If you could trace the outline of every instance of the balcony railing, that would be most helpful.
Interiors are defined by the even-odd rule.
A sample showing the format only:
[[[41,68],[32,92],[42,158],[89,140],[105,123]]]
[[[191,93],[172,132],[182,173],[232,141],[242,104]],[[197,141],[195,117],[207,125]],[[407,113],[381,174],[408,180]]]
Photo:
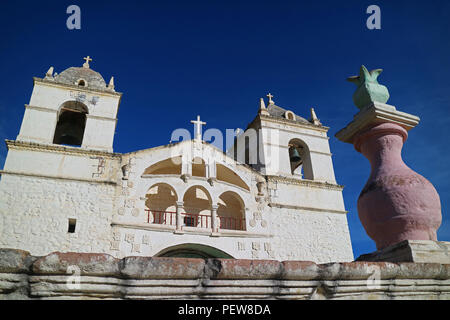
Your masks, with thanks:
[[[177,213],[172,211],[163,211],[157,210],[145,209],[147,216],[147,223],[152,224],[169,225],[176,226],[177,217]],[[197,214],[193,213],[184,212],[180,213],[182,224],[183,226],[199,228],[208,229],[212,228],[211,217],[210,215]],[[226,217],[218,216],[219,224],[219,229],[236,230],[245,230],[245,219],[230,217]]]
[[[211,228],[211,216],[207,215],[196,214],[190,213],[181,213],[182,218],[183,216],[184,225],[186,226],[202,228]]]
[[[236,230],[245,230],[245,219],[240,219],[232,217],[227,217],[217,216],[220,220],[219,228],[221,229]]]
[[[157,224],[170,225],[176,225],[176,213],[177,212],[152,210],[146,209],[147,215],[147,223]]]

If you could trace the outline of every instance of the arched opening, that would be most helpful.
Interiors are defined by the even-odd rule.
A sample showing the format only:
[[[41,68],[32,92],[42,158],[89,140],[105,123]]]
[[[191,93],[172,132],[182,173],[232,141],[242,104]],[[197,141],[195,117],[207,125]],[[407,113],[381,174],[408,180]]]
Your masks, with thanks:
[[[286,111],[285,113],[285,117],[286,119],[295,121],[296,119],[295,114],[291,111]]]
[[[152,165],[145,169],[144,174],[175,174],[180,175],[181,173],[181,167],[182,163],[181,156],[177,157],[176,157],[163,160],[156,163]]]
[[[197,157],[192,160],[192,176],[205,177],[206,177],[206,165],[204,160],[198,157]]]
[[[86,85],[86,83],[84,79],[80,79],[79,81],[78,79],[77,85],[80,86],[85,87]]]
[[[244,189],[248,191],[250,190],[247,184],[233,171],[227,167],[223,165],[219,164],[216,164],[216,177],[218,180],[226,182],[235,185]]]
[[[209,193],[204,187],[200,186],[191,186],[185,193],[183,198],[184,206],[185,213],[181,214],[184,216],[183,221],[185,226],[192,227],[211,228],[211,208],[212,202],[211,197]]]
[[[217,212],[218,218],[220,222],[220,229],[239,230],[246,230],[245,213],[245,205],[241,197],[237,193],[230,191],[226,191],[220,195],[218,202],[218,208]]]
[[[176,202],[178,199],[177,195],[174,189],[170,185],[163,183],[158,183],[149,188],[146,195],[146,199],[145,203],[147,215],[147,222],[150,223],[159,224],[176,225]]]
[[[82,144],[85,129],[86,121],[86,115],[88,114],[88,110],[87,106],[80,102],[76,101],[68,101],[63,104],[60,109],[59,114],[58,120],[55,131],[53,143],[56,144],[76,146],[81,146]]]
[[[204,259],[215,258],[234,259],[232,256],[221,250],[210,246],[199,244],[191,243],[187,243],[169,247],[160,251],[160,252],[155,255],[157,257],[168,257],[191,258],[200,258]]]
[[[307,146],[304,142],[299,139],[293,139],[288,142],[289,158],[291,169],[291,174],[305,178],[303,179],[313,180],[313,174],[310,156],[309,150]]]

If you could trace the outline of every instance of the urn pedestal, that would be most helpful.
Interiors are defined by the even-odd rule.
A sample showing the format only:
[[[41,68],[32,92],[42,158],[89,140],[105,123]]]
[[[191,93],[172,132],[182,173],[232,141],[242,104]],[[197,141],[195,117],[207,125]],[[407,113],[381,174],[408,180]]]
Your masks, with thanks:
[[[378,251],[406,240],[437,240],[436,233],[442,221],[440,199],[438,193],[430,182],[419,174],[410,169],[403,161],[401,155],[402,147],[408,136],[408,131],[420,122],[418,117],[397,111],[395,107],[382,103],[375,102],[360,111],[349,125],[337,133],[336,137],[343,142],[352,143],[357,151],[362,153],[369,161],[371,165],[371,174],[359,197],[357,205],[359,218],[368,235],[375,241]]]

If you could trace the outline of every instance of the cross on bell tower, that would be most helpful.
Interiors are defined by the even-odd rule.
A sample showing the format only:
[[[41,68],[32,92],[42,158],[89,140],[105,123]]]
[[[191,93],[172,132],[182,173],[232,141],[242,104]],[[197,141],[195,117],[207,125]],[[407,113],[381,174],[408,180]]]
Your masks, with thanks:
[[[202,140],[202,126],[207,124],[204,122],[200,120],[200,116],[198,114],[196,122],[195,120],[191,120],[191,124],[192,122],[194,124],[195,132],[195,140]]]
[[[269,100],[268,101],[269,104],[272,105],[274,104],[274,101],[272,100],[273,96],[271,93],[269,93],[265,96],[267,96]]]

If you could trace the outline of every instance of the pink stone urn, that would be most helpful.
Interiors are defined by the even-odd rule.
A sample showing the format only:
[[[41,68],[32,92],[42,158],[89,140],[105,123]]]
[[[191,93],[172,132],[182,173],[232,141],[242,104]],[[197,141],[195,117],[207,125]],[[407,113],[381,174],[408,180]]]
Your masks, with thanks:
[[[404,240],[437,240],[436,233],[442,221],[440,199],[438,193],[430,182],[422,176],[410,169],[403,161],[401,155],[402,147],[408,136],[407,131],[400,125],[390,122],[373,124],[357,133],[353,140],[355,149],[360,152],[371,162],[371,174],[359,197],[357,204],[359,217],[367,233],[375,242],[378,250]]]

